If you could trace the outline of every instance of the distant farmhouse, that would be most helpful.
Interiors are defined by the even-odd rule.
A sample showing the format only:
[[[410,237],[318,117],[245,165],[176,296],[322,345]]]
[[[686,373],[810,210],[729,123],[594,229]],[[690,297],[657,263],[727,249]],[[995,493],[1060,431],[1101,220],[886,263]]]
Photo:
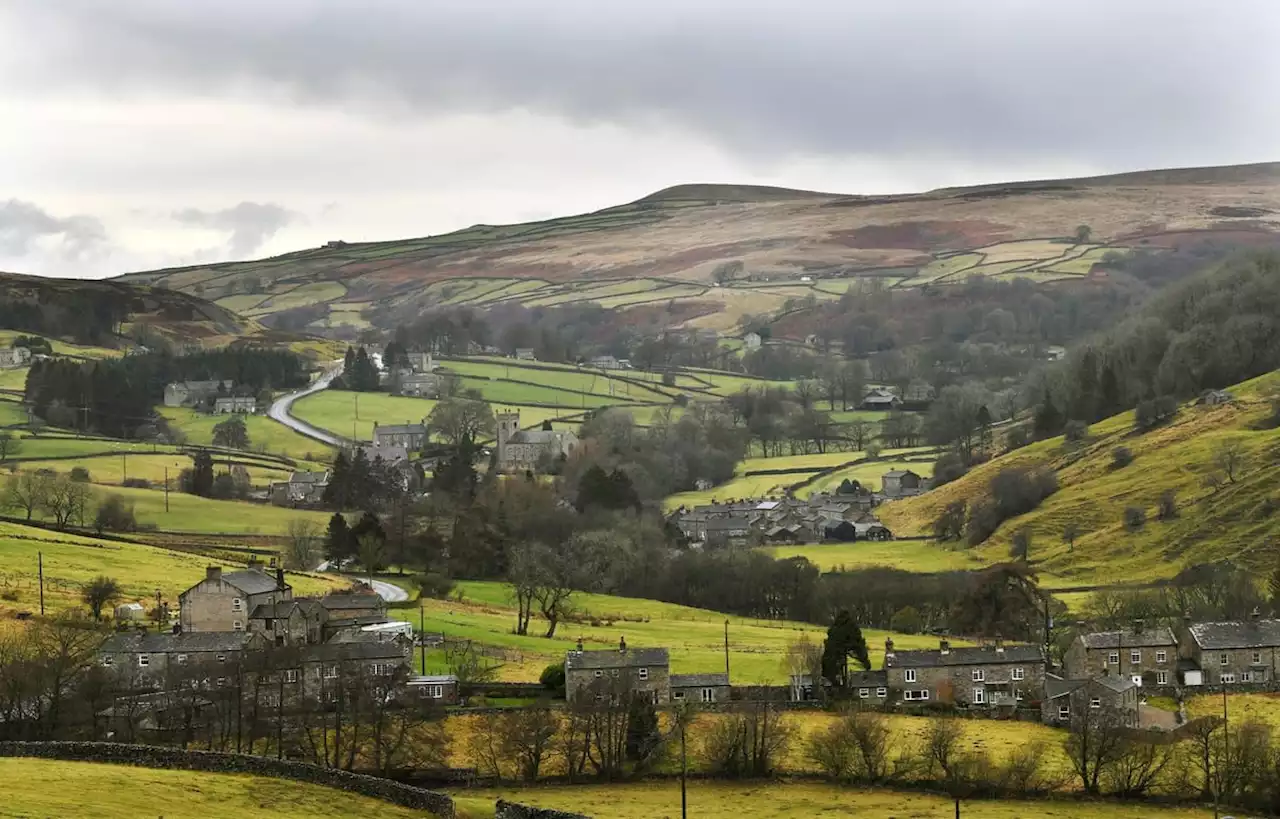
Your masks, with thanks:
[[[558,458],[567,458],[576,448],[579,442],[576,434],[570,430],[552,430],[548,422],[539,430],[520,430],[519,410],[496,413],[497,429],[496,455],[498,470],[506,472],[511,472],[537,469],[539,465]]]
[[[864,410],[888,411],[898,409],[902,403],[901,399],[891,391],[880,387],[869,391],[863,398],[861,405]]]
[[[234,382],[230,380],[209,380],[207,381],[194,381],[172,382],[166,385],[163,398],[165,407],[193,407],[210,402],[221,394],[227,396],[234,388]]]
[[[329,471],[302,471],[292,473],[288,481],[273,483],[271,487],[271,501],[273,505],[289,507],[318,506],[322,503],[324,491],[329,482],[330,475]]]
[[[419,451],[426,445],[428,434],[425,422],[415,423],[406,422],[402,425],[380,425],[375,420],[373,432],[373,443],[378,449],[396,447],[401,447],[413,452]]]
[[[253,414],[256,410],[256,399],[252,396],[219,396],[214,401],[214,414]]]
[[[23,367],[30,363],[32,356],[30,350],[26,347],[14,347],[7,349],[0,349],[0,369],[9,369]]]

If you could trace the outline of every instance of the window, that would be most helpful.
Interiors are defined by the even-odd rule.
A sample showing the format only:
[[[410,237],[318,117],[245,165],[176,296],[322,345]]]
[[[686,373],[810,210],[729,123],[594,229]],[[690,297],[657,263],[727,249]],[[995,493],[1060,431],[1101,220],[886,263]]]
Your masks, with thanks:
[[[980,682],[985,680],[985,673],[984,669],[978,668],[972,669],[972,681]]]
[[[441,699],[444,695],[444,686],[440,684],[431,684],[423,686],[423,695],[433,699]]]
[[[300,674],[298,669],[286,669],[284,673],[284,681],[287,683],[297,683],[299,678]]]
[[[876,696],[880,698],[885,698],[887,695],[887,689],[884,687],[880,687],[876,689]]]
[[[138,654],[138,665],[141,667],[145,667],[149,666],[149,654]]]
[[[1135,664],[1141,663],[1141,651],[1136,649],[1130,651],[1130,663]]]
[[[1253,651],[1252,654],[1251,663],[1254,665],[1260,665],[1262,662],[1262,654],[1258,651]]]
[[[1012,673],[1011,678],[1016,681],[1020,681],[1024,680],[1025,674],[1025,670],[1019,667],[1012,669]]]
[[[1168,675],[1166,671],[1161,670],[1156,672],[1156,681],[1157,685],[1166,685],[1168,681]]]
[[[701,691],[701,701],[704,703],[711,703],[715,701],[715,692],[713,688],[703,688]]]
[[[113,665],[113,657],[109,655],[103,656],[102,662],[103,666],[109,667]]]
[[[225,663],[226,659],[225,654],[219,654],[215,656],[218,663]]]
[[[232,611],[238,612],[243,610],[243,603],[242,599],[237,597],[232,599]]]
[[[1059,719],[1068,719],[1070,715],[1070,709],[1068,705],[1060,705],[1058,709],[1058,713]]]
[[[981,688],[973,688],[973,696],[972,700],[973,704],[985,704],[985,689]]]
[[[324,668],[323,675],[324,679],[333,679],[338,677],[338,669],[337,665],[329,665]]]
[[[603,671],[601,670],[595,670],[593,673],[593,677],[597,678],[601,678],[603,675]]]
[[[1096,697],[1091,699],[1090,704],[1090,708],[1095,709],[1101,709],[1101,699]]]
[[[187,654],[177,654],[176,657],[177,663],[180,665],[185,665],[187,661]]]
[[[1020,689],[1015,692],[1015,700],[1020,702],[1024,699],[1023,693]]]
[[[1221,653],[1219,656],[1219,662],[1221,666],[1225,666],[1229,665],[1229,655],[1226,653]]]
[[[647,667],[642,667],[637,670],[639,680],[647,681],[649,677],[649,671]]]
[[[909,683],[913,683],[917,681],[917,675],[915,669],[906,669],[904,672],[904,681]]]
[[[619,670],[615,668],[616,669],[611,669],[610,674],[612,677],[617,678],[619,675]]]
[[[920,690],[906,690],[903,694],[905,700],[929,700],[929,693],[927,689],[922,689]]]
[[[867,688],[859,688],[859,697],[864,699],[870,697],[870,690]]]
[[[372,674],[375,676],[384,676],[389,673],[390,666],[388,664],[380,663],[374,663],[372,666]]]
[[[1243,683],[1249,683],[1253,682],[1253,676],[1252,672],[1248,671],[1243,671],[1240,676],[1240,681]]]
[[[233,623],[233,631],[243,631],[243,624],[241,620],[234,620]]]
[[[1235,675],[1234,673],[1222,672],[1220,675],[1220,683],[1225,684],[1232,684],[1236,682]]]
[[[1119,661],[1119,651],[1113,651],[1108,654],[1108,658],[1107,663],[1114,665],[1118,665]]]
[[[672,693],[672,699],[676,701],[684,701],[685,697],[685,693],[682,691],[677,691]]]
[[[221,687],[225,686],[226,682],[226,677],[217,677],[217,686]]]
[[[1155,656],[1157,663],[1165,663],[1167,660],[1167,652],[1164,650],[1157,650]]]

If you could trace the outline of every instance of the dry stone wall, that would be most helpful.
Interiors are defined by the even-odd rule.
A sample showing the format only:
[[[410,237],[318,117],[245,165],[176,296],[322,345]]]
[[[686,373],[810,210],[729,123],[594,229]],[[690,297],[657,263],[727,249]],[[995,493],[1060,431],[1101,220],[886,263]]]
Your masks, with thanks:
[[[496,804],[495,813],[495,819],[592,819],[585,815],[535,807],[509,802],[499,799]]]

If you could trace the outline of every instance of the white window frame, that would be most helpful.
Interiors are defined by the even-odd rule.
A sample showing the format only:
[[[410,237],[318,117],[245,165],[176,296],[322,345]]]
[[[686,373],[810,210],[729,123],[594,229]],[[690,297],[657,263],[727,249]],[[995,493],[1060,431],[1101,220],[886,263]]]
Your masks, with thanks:
[[[1130,654],[1130,664],[1141,664],[1141,650],[1137,649],[1131,649]]]
[[[1240,675],[1240,683],[1253,683],[1253,673],[1250,671],[1243,671]]]
[[[176,660],[179,665],[186,665],[188,657],[186,653],[181,653],[176,655]]]
[[[594,678],[599,678],[603,677],[603,671],[601,670],[596,670],[592,673]]]
[[[646,667],[641,667],[637,669],[638,679],[642,681],[647,681],[649,677],[649,669]]]
[[[1219,654],[1219,666],[1229,666],[1229,654],[1224,652]]]
[[[1058,708],[1058,715],[1059,719],[1068,719],[1070,716],[1070,709],[1069,705],[1060,705]]]
[[[226,663],[226,654],[216,654],[216,661],[219,663]]]
[[[138,667],[149,667],[150,655],[144,653],[138,655]]]
[[[1220,684],[1234,684],[1236,681],[1236,675],[1231,672],[1220,672],[1219,679]]]
[[[878,687],[876,690],[876,696],[879,698],[885,698],[887,695],[887,688],[883,687]]]
[[[224,687],[226,684],[226,677],[217,677],[217,687]]]
[[[1112,651],[1108,653],[1107,664],[1114,665],[1119,665],[1119,651]]]
[[[1167,652],[1164,650],[1157,650],[1155,656],[1157,663],[1163,663],[1167,662]]]
[[[1252,659],[1251,664],[1256,665],[1262,665],[1262,653],[1259,651],[1253,651],[1252,654]]]
[[[1095,709],[1101,709],[1101,699],[1097,697],[1093,697],[1090,702],[1090,708]]]
[[[1016,667],[1012,669],[1011,678],[1015,681],[1022,681],[1025,677],[1025,669],[1020,667]]]
[[[917,682],[917,675],[915,669],[904,669],[904,681],[909,683],[913,683]]]
[[[114,661],[113,656],[109,655],[105,655],[102,659],[102,665],[106,667],[112,666]]]
[[[372,674],[375,676],[385,676],[388,672],[388,665],[384,663],[376,662],[372,664]]]
[[[1162,686],[1167,685],[1168,679],[1168,672],[1163,670],[1156,671],[1156,684]]]
[[[971,672],[971,677],[973,682],[985,682],[985,670],[981,668],[974,668]]]
[[[300,674],[298,669],[286,669],[284,673],[284,683],[297,683],[299,679]]]
[[[244,626],[242,620],[234,620],[233,623],[233,631],[239,632],[244,630]]]
[[[701,703],[715,703],[715,690],[711,687],[703,687],[701,690]]]
[[[444,686],[441,684],[430,684],[425,687],[427,697],[434,699],[442,699],[444,696]]]
[[[1019,702],[1023,701],[1024,695],[1021,689],[1017,689],[1015,692],[1015,700]]]
[[[681,691],[676,691],[672,693],[672,699],[676,701],[684,701],[685,697],[685,692]]]
[[[323,679],[336,679],[338,676],[338,665],[329,665],[324,667],[323,672]]]
[[[915,701],[927,701],[929,698],[929,689],[921,689],[917,690],[913,689],[911,690],[905,690],[903,695],[904,700]]]
[[[986,704],[985,693],[985,688],[974,688],[972,691],[972,703],[978,705]]]
[[[859,688],[859,697],[866,700],[870,695],[870,690],[867,688]]]
[[[243,610],[243,602],[242,598],[237,597],[232,599],[232,611],[239,612]]]

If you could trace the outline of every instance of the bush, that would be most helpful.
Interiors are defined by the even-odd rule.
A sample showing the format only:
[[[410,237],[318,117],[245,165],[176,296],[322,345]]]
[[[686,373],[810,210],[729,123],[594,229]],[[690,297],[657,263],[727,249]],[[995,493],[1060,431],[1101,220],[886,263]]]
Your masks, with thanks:
[[[1064,438],[1066,442],[1073,443],[1078,443],[1083,441],[1088,437],[1089,427],[1085,422],[1077,420],[1072,420],[1067,422],[1064,428]]]
[[[546,666],[540,676],[539,681],[543,687],[550,691],[563,693],[566,683],[566,674],[563,662]]]
[[[1120,446],[1112,450],[1112,458],[1111,467],[1113,470],[1123,468],[1131,464],[1134,459],[1133,453],[1126,447]]]
[[[1163,491],[1158,502],[1157,519],[1164,521],[1172,520],[1178,517],[1176,495],[1175,491],[1170,489]]]
[[[1004,521],[1033,510],[1046,498],[1053,494],[1058,488],[1056,474],[1051,470],[1040,470],[1019,467],[1003,469],[992,478],[989,485],[990,497],[973,505],[966,532],[969,545],[976,545],[985,541]]]
[[[91,479],[89,471],[83,467],[74,467],[70,470],[69,477],[71,481],[79,483],[88,483]]]
[[[1176,415],[1178,408],[1177,400],[1171,396],[1161,396],[1153,399],[1140,402],[1135,409],[1134,429],[1140,431],[1146,431],[1157,427],[1169,421]]]
[[[123,487],[130,488],[150,489],[152,485],[148,479],[134,477],[136,478],[127,478],[121,482]]]
[[[94,526],[99,534],[105,531],[130,532],[137,530],[137,524],[133,504],[127,504],[121,496],[112,494],[105,497],[99,505],[95,519]]]
[[[1030,438],[1025,428],[1020,426],[1016,426],[1009,429],[1004,436],[1006,452],[1010,452],[1025,446],[1030,442]]]
[[[969,470],[964,461],[956,452],[945,452],[935,462],[933,470],[933,484],[935,488],[951,482],[963,476]]]
[[[448,575],[437,572],[429,572],[416,578],[421,597],[436,599],[447,599],[455,587],[455,583]]]
[[[1146,518],[1145,512],[1141,507],[1126,507],[1123,514],[1123,518],[1125,529],[1130,532],[1136,532],[1140,530],[1145,526]]]
[[[873,441],[866,444],[865,453],[868,458],[877,458],[881,455],[883,448],[879,442]]]
[[[921,632],[923,628],[923,621],[918,611],[913,607],[909,605],[898,610],[891,619],[891,630],[907,634],[916,634]]]

